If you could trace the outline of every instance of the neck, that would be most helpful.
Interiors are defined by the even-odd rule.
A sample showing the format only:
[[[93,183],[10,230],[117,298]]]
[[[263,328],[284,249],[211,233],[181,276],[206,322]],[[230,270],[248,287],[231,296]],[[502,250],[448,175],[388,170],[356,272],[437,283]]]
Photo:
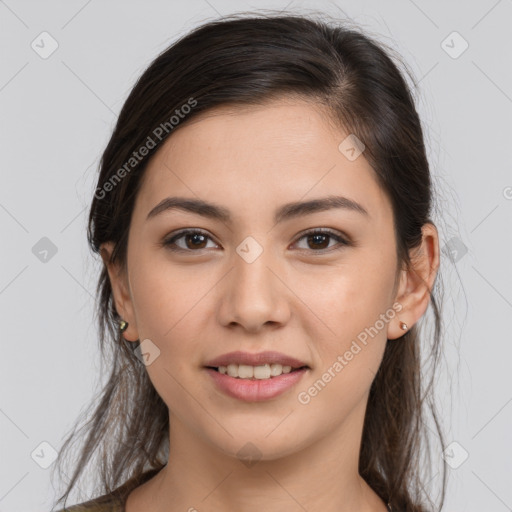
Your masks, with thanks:
[[[295,448],[291,454],[282,454],[270,460],[252,445],[245,445],[245,451],[252,459],[223,452],[190,430],[175,417],[171,417],[169,463],[158,474],[131,497],[126,507],[127,512],[137,512],[142,509],[149,512],[178,511],[225,512],[233,510],[277,512],[288,510],[319,512],[347,512],[357,510],[361,512],[386,512],[388,508],[358,473],[358,463],[363,414],[353,414],[337,431],[323,437],[315,443]]]

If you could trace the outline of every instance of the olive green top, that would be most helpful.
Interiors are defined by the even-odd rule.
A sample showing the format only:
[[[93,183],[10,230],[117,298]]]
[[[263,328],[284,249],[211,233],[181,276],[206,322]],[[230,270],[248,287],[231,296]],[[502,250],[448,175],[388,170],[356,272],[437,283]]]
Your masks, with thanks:
[[[144,473],[129,480],[119,487],[115,489],[110,493],[101,496],[86,502],[66,507],[55,512],[125,512],[125,503],[131,491],[157,474],[160,469],[152,469]]]

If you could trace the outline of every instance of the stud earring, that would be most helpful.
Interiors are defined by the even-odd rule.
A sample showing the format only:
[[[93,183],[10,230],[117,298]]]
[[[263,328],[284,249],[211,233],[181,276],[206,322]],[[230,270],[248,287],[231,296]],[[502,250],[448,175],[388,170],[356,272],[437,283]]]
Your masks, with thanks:
[[[402,322],[400,322],[400,328],[405,331],[409,328],[408,327],[406,323]]]
[[[129,325],[127,321],[121,320],[119,324],[119,329],[121,333],[125,331]]]

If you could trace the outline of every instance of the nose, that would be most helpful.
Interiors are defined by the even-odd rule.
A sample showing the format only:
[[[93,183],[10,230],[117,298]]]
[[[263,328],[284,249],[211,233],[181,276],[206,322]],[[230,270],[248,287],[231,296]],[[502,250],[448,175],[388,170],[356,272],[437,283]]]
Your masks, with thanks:
[[[267,323],[276,328],[283,326],[290,318],[290,298],[293,294],[286,284],[286,277],[279,271],[279,267],[271,257],[268,251],[264,250],[254,261],[248,262],[236,252],[233,257],[233,267],[223,281],[219,296],[218,321],[225,327],[239,326],[248,332],[254,333],[260,331]]]

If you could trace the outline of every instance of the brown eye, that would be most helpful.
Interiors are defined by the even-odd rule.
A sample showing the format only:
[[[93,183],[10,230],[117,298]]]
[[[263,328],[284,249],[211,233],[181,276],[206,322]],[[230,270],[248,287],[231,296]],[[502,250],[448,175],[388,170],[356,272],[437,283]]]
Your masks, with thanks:
[[[308,243],[312,244],[316,249],[324,249],[328,247],[329,243],[330,236],[325,234],[313,234],[311,235],[307,235],[307,237]]]
[[[186,234],[184,235],[187,247],[188,248],[190,249],[197,248],[201,249],[204,248],[205,240],[207,237],[204,235],[196,233],[192,234]]]
[[[164,241],[163,245],[171,250],[178,251],[193,251],[197,249],[206,249],[207,240],[211,238],[207,234],[199,230],[185,230],[187,231],[182,231],[169,239]],[[185,246],[175,243],[183,238]]]
[[[317,230],[312,230],[303,234],[298,240],[306,239],[307,247],[302,249],[306,250],[311,249],[315,252],[321,252],[325,250],[330,250],[333,246],[329,247],[329,243],[333,240],[339,243],[337,249],[347,245],[350,245],[348,241],[335,232],[328,230]]]

